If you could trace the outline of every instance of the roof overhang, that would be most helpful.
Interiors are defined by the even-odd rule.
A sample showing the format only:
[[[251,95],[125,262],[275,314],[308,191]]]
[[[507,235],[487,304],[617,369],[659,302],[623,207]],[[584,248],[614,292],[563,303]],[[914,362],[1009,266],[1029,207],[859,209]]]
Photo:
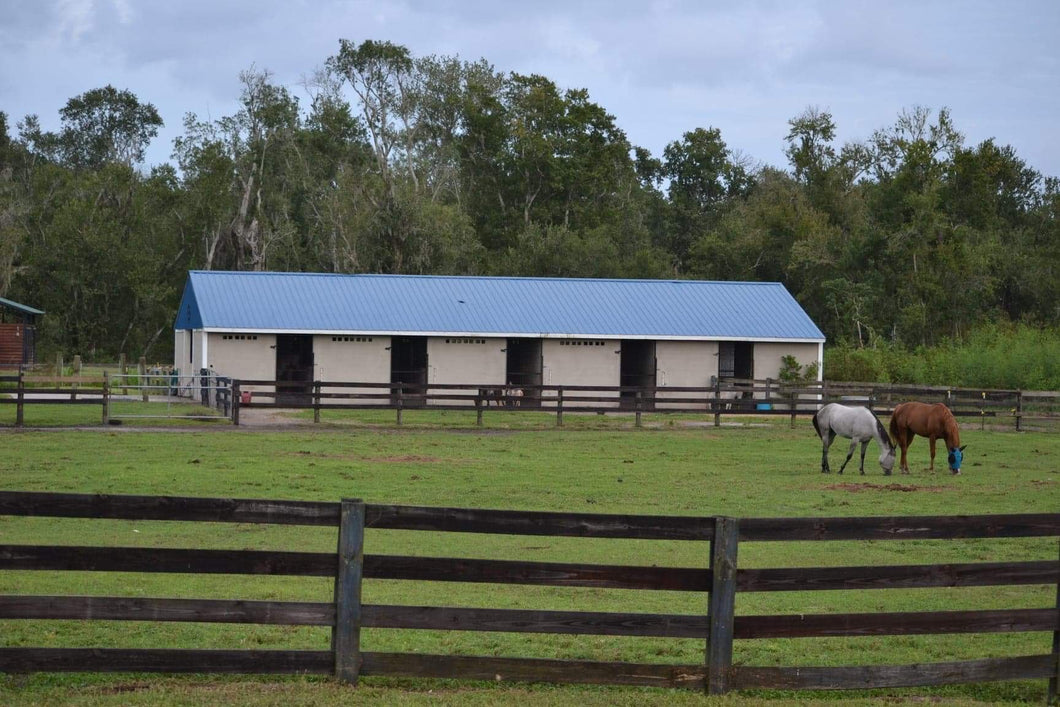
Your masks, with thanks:
[[[825,343],[825,338],[732,337],[722,336],[680,336],[577,333],[475,332],[447,331],[442,332],[406,331],[336,330],[259,329],[208,327],[196,331],[225,334],[293,335],[346,336],[448,337],[453,338],[530,338],[571,340],[575,339],[618,340],[693,341],[731,341],[773,343],[805,343],[810,344]]]

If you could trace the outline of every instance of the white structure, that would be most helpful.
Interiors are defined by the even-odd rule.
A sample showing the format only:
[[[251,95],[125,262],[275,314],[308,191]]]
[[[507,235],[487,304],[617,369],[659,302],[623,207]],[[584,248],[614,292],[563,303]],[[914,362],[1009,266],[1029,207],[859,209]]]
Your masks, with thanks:
[[[820,376],[824,336],[781,284],[772,283],[358,275],[193,271],[189,276],[175,326],[175,366],[184,375],[197,375],[202,368],[245,381],[404,383],[414,390],[432,385],[509,386],[527,390],[529,406],[536,398],[535,385],[634,386],[653,391],[658,407],[669,397],[688,397],[666,388],[710,386],[714,378],[777,378],[786,354],[805,366],[817,363]]]

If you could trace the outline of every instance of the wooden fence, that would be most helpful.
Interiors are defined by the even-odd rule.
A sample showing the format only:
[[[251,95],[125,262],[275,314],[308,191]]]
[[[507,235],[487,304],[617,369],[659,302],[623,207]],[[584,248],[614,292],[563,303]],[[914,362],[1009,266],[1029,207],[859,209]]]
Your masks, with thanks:
[[[106,422],[107,400],[108,395],[106,385],[102,387],[83,387],[76,381],[66,378],[26,376],[20,368],[14,374],[0,375],[0,393],[9,392],[1,389],[14,384],[13,397],[0,394],[0,404],[14,404],[16,408],[15,427],[22,427],[24,423],[24,409],[26,405],[56,404],[99,405],[103,411],[103,421]]]
[[[24,427],[24,408],[28,405],[99,405],[101,412],[101,424],[106,425],[112,420],[111,402],[118,396],[126,400],[139,400],[145,403],[167,400],[180,389],[186,389],[190,395],[201,397],[202,406],[213,407],[225,417],[231,416],[231,380],[206,371],[202,375],[180,379],[170,374],[147,372],[111,375],[107,370],[99,377],[26,375],[26,371],[20,368],[0,377],[0,404],[12,404],[16,406],[15,427]],[[217,415],[192,416],[185,412],[179,415],[155,414],[125,414],[122,418],[168,418],[217,420]]]
[[[1044,560],[925,565],[815,567],[747,569],[738,567],[738,545],[748,542],[1045,537],[1060,536],[1060,513],[939,517],[790,518],[673,517],[530,512],[380,505],[345,499],[342,503],[0,492],[0,515],[314,525],[337,528],[337,553],[266,551],[0,545],[0,570],[53,570],[319,576],[336,578],[333,603],[70,596],[0,596],[0,619],[59,619],[211,622],[331,626],[331,650],[235,650],[0,647],[0,671],[322,673],[353,683],[362,675],[619,684],[694,688],[716,694],[745,689],[864,689],[1030,679],[1049,680],[1049,699],[1055,699],[1060,655],[1060,589],[1054,606],[1027,609],[803,615],[735,615],[735,593],[752,592],[1060,584],[1060,555]],[[709,542],[709,565],[698,568],[642,566],[624,566],[366,554],[365,529]],[[732,664],[733,639],[1000,632],[1053,632],[1052,653],[935,663],[832,667],[761,667]],[[694,638],[704,640],[704,661],[687,665],[369,652],[360,649],[361,628],[422,629]],[[361,579],[466,582],[705,592],[709,598],[705,615],[372,605],[361,603]]]
[[[491,384],[432,384],[422,387],[403,383],[309,381],[296,383],[270,380],[234,380],[232,384],[233,422],[238,425],[240,408],[312,409],[317,423],[323,410],[395,410],[397,423],[401,425],[404,411],[411,409],[476,411],[478,425],[482,425],[484,413],[540,410],[555,415],[557,426],[562,426],[564,412],[608,414],[632,412],[639,427],[643,413],[683,413],[712,415],[715,426],[721,425],[722,416],[745,415],[790,416],[793,425],[797,417],[813,415],[824,403],[836,402],[865,405],[882,415],[889,415],[896,404],[909,400],[946,403],[957,417],[978,419],[981,424],[1008,424],[1021,431],[1028,422],[1060,423],[1060,392],[982,389],[845,382],[786,382],[772,379],[758,380],[716,380],[708,387],[646,387],[567,385],[507,386]]]

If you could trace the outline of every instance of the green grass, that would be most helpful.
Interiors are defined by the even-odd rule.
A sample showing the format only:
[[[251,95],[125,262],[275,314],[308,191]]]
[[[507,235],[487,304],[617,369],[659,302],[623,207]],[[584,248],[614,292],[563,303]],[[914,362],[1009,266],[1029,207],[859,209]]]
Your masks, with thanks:
[[[645,430],[632,429],[632,417],[569,415],[559,430],[553,417],[522,413],[487,415],[487,429],[478,430],[473,413],[406,412],[404,429],[394,428],[392,412],[324,415],[324,424],[271,431],[205,423],[163,431],[135,429],[134,420],[119,428],[2,430],[3,489],[325,500],[356,497],[375,503],[641,514],[766,516],[903,515],[1054,512],[1060,507],[1060,436],[964,429],[965,474],[927,472],[927,444],[920,439],[911,447],[913,475],[882,477],[873,446],[865,463],[869,474],[820,475],[820,446],[807,418],[789,430],[787,418],[759,418],[734,427],[689,426],[707,418],[645,416]],[[703,702],[703,697],[669,691],[371,679],[353,692],[323,679],[190,676],[37,675],[0,677],[0,703],[173,704],[216,702],[279,704],[363,702],[406,704],[526,702],[571,705]],[[0,517],[0,539],[13,543],[334,551],[334,529],[245,525]],[[704,566],[708,543],[598,540],[368,530],[365,552],[626,564]],[[318,628],[128,622],[0,621],[0,645],[135,647],[327,649],[330,633]],[[1050,634],[1007,634],[736,641],[735,662],[750,665],[835,665],[927,662],[1050,652]],[[703,643],[695,640],[428,631],[365,630],[362,649],[673,663],[701,663]],[[366,581],[363,600],[378,603],[678,613],[704,613],[705,594],[389,581]],[[76,594],[329,601],[333,587],[324,579],[94,573],[0,572],[0,594]],[[811,566],[1056,559],[1058,548],[1054,539],[740,544],[740,567]],[[927,610],[1053,606],[1056,588],[1028,587],[738,594],[738,614]],[[882,703],[919,695],[954,703],[1044,701],[1044,681],[855,694],[751,694],[728,700],[742,704],[871,701]],[[42,416],[68,414],[66,406],[41,406]],[[837,469],[846,447],[837,443],[831,456]]]
[[[216,409],[204,407],[192,401],[164,402],[157,400],[146,403],[136,401],[112,399],[110,405],[111,426],[189,427],[219,425],[228,426],[228,422]],[[28,402],[24,405],[23,424],[28,427],[69,427],[102,426],[102,406],[99,402],[72,404],[45,404]],[[17,412],[16,405],[9,399],[0,402],[0,428],[14,426]],[[207,420],[193,419],[200,417],[212,418]]]

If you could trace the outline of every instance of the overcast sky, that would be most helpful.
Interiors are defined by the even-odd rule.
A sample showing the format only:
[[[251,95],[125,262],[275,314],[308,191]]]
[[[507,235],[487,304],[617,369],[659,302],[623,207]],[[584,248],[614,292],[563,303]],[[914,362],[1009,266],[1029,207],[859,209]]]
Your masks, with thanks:
[[[407,46],[414,55],[447,54],[470,60],[485,58],[498,70],[543,74],[564,88],[588,88],[591,99],[613,114],[632,142],[660,155],[665,145],[695,127],[718,127],[729,146],[760,162],[782,166],[787,121],[812,105],[833,113],[841,142],[867,139],[875,129],[889,126],[904,107],[947,107],[970,146],[990,137],[1014,147],[1022,160],[1048,175],[1060,176],[1060,0],[967,2],[900,1],[804,2],[650,2],[504,1],[177,0],[0,0],[0,106],[12,125],[31,112],[39,115],[44,129],[58,129],[58,112],[70,97],[110,83],[157,107],[167,125],[149,149],[148,163],[168,161],[185,112],[215,119],[236,112],[239,72],[252,66],[267,70],[308,104],[299,83],[339,49],[339,38],[388,40]]]

